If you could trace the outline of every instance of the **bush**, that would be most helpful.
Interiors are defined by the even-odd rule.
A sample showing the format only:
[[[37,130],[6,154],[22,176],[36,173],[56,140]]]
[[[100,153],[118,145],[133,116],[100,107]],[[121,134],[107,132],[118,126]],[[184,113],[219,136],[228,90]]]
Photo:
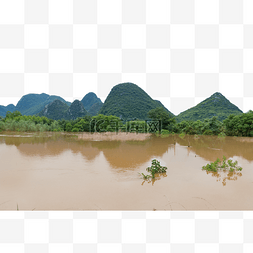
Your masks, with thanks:
[[[167,169],[167,167],[161,166],[159,161],[155,159],[154,160],[153,158],[151,167],[148,167],[146,170],[152,174],[150,175],[144,175],[142,172],[141,175],[142,175],[144,179],[148,179],[152,177],[153,179],[155,178],[155,174],[158,173],[165,173]]]
[[[213,134],[212,130],[208,129],[204,131],[203,135],[213,135]]]
[[[233,162],[230,158],[227,162],[225,156],[223,156],[223,160],[222,163],[218,157],[215,162],[212,163],[202,167],[203,170],[209,171],[216,172],[220,169],[227,170],[225,169],[229,169],[230,172],[233,172],[234,170],[241,171],[242,169],[242,168],[237,166],[238,162],[237,161]]]
[[[183,132],[179,135],[180,138],[184,138],[186,134]]]
[[[72,129],[72,132],[79,132],[79,128],[75,127]]]
[[[161,132],[162,135],[169,135],[170,134],[169,130],[162,129]]]

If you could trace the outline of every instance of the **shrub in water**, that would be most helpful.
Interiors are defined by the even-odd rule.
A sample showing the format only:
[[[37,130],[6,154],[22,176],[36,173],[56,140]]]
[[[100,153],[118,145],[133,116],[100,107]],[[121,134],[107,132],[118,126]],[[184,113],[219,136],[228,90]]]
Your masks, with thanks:
[[[237,171],[241,171],[242,169],[242,168],[237,166],[238,162],[237,161],[233,162],[230,158],[227,162],[225,156],[223,156],[223,161],[221,162],[219,158],[214,162],[210,164],[206,164],[208,165],[202,167],[203,170],[209,171],[216,172],[220,169],[227,170],[225,169],[229,169],[230,172],[234,172],[235,170]]]
[[[167,169],[167,167],[161,166],[159,161],[155,159],[152,160],[152,165],[146,169],[151,175],[144,175],[142,172],[141,175],[142,175],[144,179],[148,179],[152,177],[153,179],[155,178],[155,174],[158,173],[165,173]]]
[[[180,138],[184,138],[185,137],[185,133],[183,131],[179,136]]]

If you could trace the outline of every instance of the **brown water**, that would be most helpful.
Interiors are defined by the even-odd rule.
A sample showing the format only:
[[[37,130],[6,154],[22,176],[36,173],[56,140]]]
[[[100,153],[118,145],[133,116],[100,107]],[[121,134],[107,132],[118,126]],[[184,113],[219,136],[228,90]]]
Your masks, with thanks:
[[[0,138],[0,210],[17,210],[17,205],[20,210],[253,210],[253,138],[202,136],[198,138],[191,136],[180,137],[172,136],[164,138],[153,136],[149,137],[145,140],[128,141],[112,140],[82,140],[76,135],[68,135],[56,133],[44,134],[33,134],[1,133]],[[244,169],[239,173],[208,173],[202,170],[202,166],[218,158],[222,159],[223,155],[236,161]],[[147,173],[145,169],[150,166],[152,158],[156,158],[169,169],[165,175],[157,175],[156,180],[150,181],[144,181],[138,173]]]

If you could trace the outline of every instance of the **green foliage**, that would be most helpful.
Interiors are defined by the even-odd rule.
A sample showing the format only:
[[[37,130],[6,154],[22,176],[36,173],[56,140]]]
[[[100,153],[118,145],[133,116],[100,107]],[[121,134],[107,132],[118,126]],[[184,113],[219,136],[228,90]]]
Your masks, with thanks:
[[[79,128],[78,128],[74,126],[74,129],[73,127],[72,132],[79,132]]]
[[[179,135],[180,138],[184,138],[186,134],[183,132]]]
[[[148,126],[146,122],[144,121],[137,120],[133,121],[128,121],[126,124],[126,130],[129,132],[143,133],[147,132]]]
[[[110,115],[110,116],[100,114],[96,116],[93,116],[91,121],[90,124],[90,131],[93,132],[104,132],[108,130],[112,132],[117,132],[121,129],[123,128],[123,124],[120,118],[115,116]]]
[[[132,120],[125,123],[119,117],[110,115],[110,116],[100,114],[96,116],[85,115],[85,116],[69,120],[64,119],[56,120],[43,116],[22,115],[18,110],[13,112],[8,112],[5,118],[0,118],[0,131],[61,131],[72,132],[73,127],[77,132],[115,132],[124,131],[140,133],[147,132],[148,128],[147,122],[143,120]],[[164,117],[166,123],[166,116],[168,125],[159,132],[161,137],[165,137],[171,134],[179,133],[179,137],[184,138],[186,134],[198,136],[201,135],[218,135],[218,137],[222,138],[226,136],[246,136],[253,137],[253,111],[250,111],[237,116],[231,115],[221,123],[216,116],[202,121],[199,120],[195,121],[183,121],[179,123],[175,122],[174,118],[168,117],[168,113],[162,108],[158,108],[150,111],[150,115],[154,118],[152,119],[157,121],[157,117]],[[80,102],[76,101],[76,107],[80,106]],[[59,100],[60,105],[67,106]],[[155,115],[154,111],[160,113],[160,114]],[[75,112],[71,111],[72,115]]]
[[[227,135],[223,132],[221,132],[218,134],[218,138],[219,136],[221,138],[226,136]]]
[[[71,132],[72,130],[72,125],[69,121],[66,125],[66,129],[64,129],[68,132]]]
[[[101,108],[102,108],[103,104],[102,102],[98,102],[94,104],[93,104],[88,111],[89,114],[93,116],[96,116]]]
[[[170,133],[170,131],[165,129],[162,129],[161,131],[161,135],[169,135]]]
[[[12,113],[9,111],[7,111],[6,115],[6,119],[13,119],[19,116],[23,116],[22,115],[19,111],[15,111]]]
[[[213,133],[211,129],[208,129],[204,131],[203,135],[213,135]]]
[[[117,85],[113,87],[111,91],[107,97],[99,113],[106,115],[114,115],[121,118],[125,121],[138,119],[143,120],[147,119],[149,111],[158,107],[161,107],[161,103],[158,102],[152,99],[146,92],[136,85],[132,83],[123,83]],[[174,116],[171,112],[170,115]]]
[[[225,129],[226,129],[226,135],[231,136],[244,136],[253,137],[253,111],[250,110],[249,112],[238,115],[231,115],[226,119],[223,121]]]
[[[230,172],[234,172],[235,170],[237,171],[241,171],[242,169],[242,168],[237,166],[238,162],[236,161],[234,162],[230,159],[226,161],[226,157],[224,155],[222,163],[219,158],[214,162],[202,167],[203,170],[209,171],[216,172],[221,169],[225,170],[228,169],[229,169]]]
[[[216,92],[211,96],[197,105],[181,113],[177,116],[176,117],[177,122],[180,122],[184,120],[188,120],[195,121],[199,120],[203,121],[207,118],[212,118],[213,116],[217,116],[218,121],[222,121],[227,118],[230,114],[239,115],[243,112],[242,111],[228,100],[220,93]]]
[[[167,169],[167,167],[161,166],[159,161],[155,159],[152,160],[152,165],[146,169],[149,173],[150,171],[150,175],[144,175],[142,172],[141,175],[142,175],[144,179],[148,179],[150,178],[154,179],[155,178],[155,174],[160,173],[165,173]]]
[[[225,128],[222,122],[221,122],[216,118],[218,117],[213,117],[210,119],[205,119],[203,122],[199,120],[195,121],[183,121],[172,126],[173,132],[180,134],[180,133],[184,133],[192,135],[198,134],[196,135],[217,135],[222,132],[225,133]]]
[[[55,132],[62,131],[64,130],[62,129],[61,128],[60,123],[57,121],[53,121],[51,125],[50,130]]]
[[[144,180],[146,180],[153,177],[151,176],[153,175],[146,175],[143,173],[140,174],[142,175]]]
[[[154,109],[153,109],[148,112],[148,117],[154,121],[159,121],[161,128],[161,129],[165,129],[171,131],[173,128],[173,126],[176,122],[175,118],[163,107],[158,107]]]

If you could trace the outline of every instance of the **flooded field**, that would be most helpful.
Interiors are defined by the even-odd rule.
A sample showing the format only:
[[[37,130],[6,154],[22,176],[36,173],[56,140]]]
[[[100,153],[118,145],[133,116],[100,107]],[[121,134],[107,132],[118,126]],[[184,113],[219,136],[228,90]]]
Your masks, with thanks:
[[[253,210],[253,138],[205,136],[194,137],[186,135],[183,139],[176,135],[163,138],[155,136],[150,136],[131,138],[112,137],[84,138],[82,134],[69,134],[53,133],[35,134],[5,133],[1,132],[0,137],[0,210],[29,210]],[[218,158],[222,159],[223,155],[233,160],[237,160],[243,170],[239,172],[205,172],[201,167]],[[147,174],[146,169],[154,158],[158,159],[162,165],[167,167],[167,173],[158,175],[155,180],[144,181],[139,173]]]

